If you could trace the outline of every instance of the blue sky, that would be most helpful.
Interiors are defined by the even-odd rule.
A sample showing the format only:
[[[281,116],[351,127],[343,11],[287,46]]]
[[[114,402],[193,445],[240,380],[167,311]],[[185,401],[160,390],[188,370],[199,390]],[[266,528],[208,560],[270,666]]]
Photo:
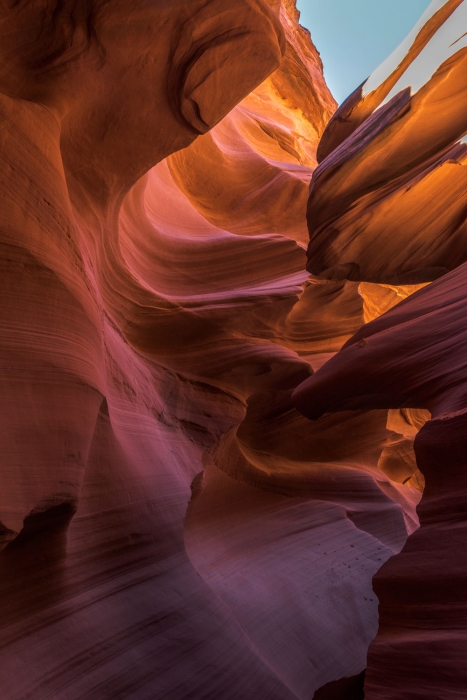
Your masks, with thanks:
[[[431,4],[431,0],[298,0],[297,6],[301,13],[301,24],[308,28],[323,60],[326,80],[336,100],[340,103],[360,84],[366,79],[377,66],[385,60],[405,37],[426,9]]]

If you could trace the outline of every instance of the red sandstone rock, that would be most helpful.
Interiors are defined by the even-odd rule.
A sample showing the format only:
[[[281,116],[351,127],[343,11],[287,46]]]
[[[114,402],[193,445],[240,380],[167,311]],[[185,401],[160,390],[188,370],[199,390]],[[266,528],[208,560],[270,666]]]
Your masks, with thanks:
[[[436,0],[429,7],[410,35],[396,51],[397,59],[389,58],[390,67],[383,72],[382,68],[375,72],[379,79],[369,79],[356,89],[341,105],[327,125],[318,147],[318,158],[320,162],[325,158],[359,127],[387,97],[398,81],[409,67],[429,43],[443,24],[461,4],[464,0]]]
[[[359,691],[368,646],[377,629],[377,601],[370,585],[373,575],[419,525],[415,510],[424,482],[416,467],[412,444],[427,414],[381,410],[345,411],[310,424],[292,405],[291,392],[321,366],[335,368],[334,354],[363,324],[415,290],[406,286],[358,285],[360,259],[339,263],[316,280],[305,273],[306,205],[319,140],[336,106],[324,82],[321,62],[291,0],[196,0],[192,2],[22,2],[0,7],[0,132],[2,160],[0,175],[2,434],[0,591],[4,609],[0,625],[0,684],[2,700],[146,699],[299,700]],[[351,145],[331,155],[337,173],[355,167],[361,144],[357,130]],[[315,177],[323,186],[323,210],[338,205],[327,187],[326,160]],[[365,155],[381,160],[372,121]],[[461,259],[456,240],[443,253],[451,266]],[[459,218],[459,194],[450,184],[453,221]],[[348,198],[362,195],[357,171]],[[374,661],[367,687],[382,677]],[[432,166],[421,148],[422,175]],[[394,261],[395,276],[405,273],[405,262]],[[382,259],[374,255],[368,261],[379,271]]]
[[[465,69],[467,54],[464,38],[466,5],[458,0],[442,3],[436,1],[431,9],[442,6],[425,24],[406,54],[389,60],[389,67],[379,69],[362,87],[366,97],[356,102],[358,95],[352,97],[352,116],[335,115],[328,137],[338,141],[333,149],[327,144],[328,156],[314,172],[308,208],[310,237],[308,268],[313,274],[330,276],[347,266],[345,274],[349,279],[400,284],[430,281],[465,261],[465,169],[467,146],[460,141],[467,131]],[[439,63],[431,63],[431,53]],[[415,86],[412,95],[410,89],[411,82]]]
[[[377,466],[395,481],[410,483],[424,492],[417,509],[421,528],[411,535],[401,553],[385,563],[375,576],[374,589],[379,599],[379,631],[369,650],[365,687],[366,700],[423,700],[440,696],[445,700],[464,697],[467,680],[465,657],[466,620],[465,509],[464,487],[466,386],[467,376],[465,355],[466,263],[429,285],[410,289],[410,295],[394,306],[390,290],[405,296],[404,288],[381,282],[425,282],[464,261],[462,238],[465,224],[463,173],[467,124],[462,104],[467,93],[464,68],[467,3],[436,3],[446,15],[426,48],[425,65],[419,61],[417,69],[431,67],[443,45],[450,53],[428,79],[417,84],[417,70],[408,73],[415,89],[412,97],[400,74],[393,98],[370,115],[363,100],[355,109],[355,122],[340,129],[338,119],[329,130],[322,149],[330,151],[315,174],[308,212],[311,225],[310,264],[330,278],[337,275],[380,283],[361,284],[366,324],[324,366],[295,390],[292,403],[309,418],[323,420],[357,411],[392,408],[387,425],[402,436],[384,449]],[[332,153],[333,139],[341,142]]]
[[[372,409],[387,406],[417,406],[431,411],[433,419],[427,422],[414,440],[417,464],[426,481],[426,488],[418,512],[422,528],[408,540],[401,554],[390,561],[379,571],[375,579],[375,590],[380,600],[380,626],[378,635],[370,648],[366,687],[366,698],[397,698],[403,693],[409,698],[428,698],[430,693],[448,698],[459,697],[465,686],[465,666],[463,662],[465,568],[460,553],[464,545],[464,515],[462,478],[459,473],[465,460],[464,429],[466,368],[462,349],[465,332],[465,265],[400,303],[378,319],[363,327],[331,361],[295,391],[295,401],[301,410],[315,418],[323,413],[344,408]]]
[[[1,8],[1,283],[2,433],[0,590],[2,599],[0,684],[2,700],[173,698],[306,699],[322,686],[362,671],[369,641],[376,630],[376,599],[371,593],[371,578],[382,562],[403,545],[408,527],[414,527],[414,491],[388,483],[379,488],[377,461],[392,434],[383,413],[371,414],[371,430],[336,451],[330,425],[324,443],[290,405],[289,394],[327,356],[333,353],[362,324],[362,300],[353,282],[307,282],[304,251],[307,190],[319,138],[335,106],[323,80],[320,60],[305,31],[298,27],[295,4],[250,0],[194,3],[4,3]],[[234,481],[230,468],[245,449],[242,478]],[[339,429],[352,431],[354,419],[346,419]],[[262,415],[274,426],[275,433],[265,431]],[[184,528],[192,481],[193,496]]]

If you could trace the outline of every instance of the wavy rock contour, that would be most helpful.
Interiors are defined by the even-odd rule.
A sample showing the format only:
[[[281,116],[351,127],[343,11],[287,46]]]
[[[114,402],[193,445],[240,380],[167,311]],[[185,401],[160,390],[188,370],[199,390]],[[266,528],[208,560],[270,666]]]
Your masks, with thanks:
[[[467,200],[463,180],[467,123],[462,105],[467,93],[464,68],[467,7],[465,2],[434,2],[410,38],[341,109],[342,127],[337,116],[330,124],[321,149],[325,157],[315,174],[309,205],[310,232],[309,265],[321,274],[367,280],[360,288],[368,298],[365,324],[328,363],[295,390],[292,403],[311,419],[346,412],[390,408],[392,421],[401,417],[412,424],[419,486],[427,483],[417,510],[421,528],[410,536],[401,553],[383,565],[373,581],[379,600],[379,631],[369,650],[364,696],[369,700],[459,698],[465,694],[465,595],[466,569],[463,559],[465,532],[464,478],[461,465],[465,463],[466,370],[464,353],[466,272],[463,241]],[[380,468],[395,477],[402,464],[399,444],[394,465],[390,446],[381,456]],[[395,306],[387,306],[381,289],[396,290],[404,299]],[[422,283],[405,294],[401,283]],[[373,307],[388,311],[378,318],[370,316]],[[337,209],[330,215],[333,194]],[[376,95],[381,106],[374,110]],[[353,167],[350,182],[345,176]]]
[[[325,144],[336,120],[324,131],[336,107],[324,81],[321,62],[292,0],[196,0],[192,2],[19,1],[0,6],[1,206],[0,210],[2,434],[0,587],[2,600],[0,685],[4,700],[201,699],[299,700],[360,697],[368,647],[378,629],[377,601],[371,578],[418,527],[416,508],[424,486],[418,445],[430,429],[428,402],[400,410],[386,400],[322,416],[314,425],[296,409],[292,395],[304,396],[341,362],[340,347],[370,319],[377,324],[439,288],[429,285],[379,320],[381,314],[460,261],[462,183],[457,179],[465,145],[450,143],[459,137],[464,110],[450,98],[460,86],[463,51],[452,55],[421,101],[399,94],[360,124],[342,143],[316,169],[318,142]],[[410,260],[394,257],[395,236],[386,242],[391,269],[370,248],[371,226],[364,243],[339,222],[387,185],[393,193],[410,175],[428,188],[421,211],[441,182],[451,203],[434,216],[425,249],[416,233]],[[449,129],[434,114],[430,134],[403,160],[400,145],[421,125],[420,103],[430,118],[441,98],[446,101]],[[440,26],[464,6],[449,1],[428,23],[410,56],[414,62]],[[382,168],[378,134],[387,128],[396,135],[382,184],[371,184]],[[312,176],[310,276],[306,270],[308,184]],[[349,236],[356,241],[350,260],[341,253]],[[371,660],[368,687],[383,676]],[[435,160],[443,177],[430,181]],[[422,354],[426,336],[416,328]],[[329,216],[339,216],[329,237]],[[377,95],[394,88],[394,76]]]

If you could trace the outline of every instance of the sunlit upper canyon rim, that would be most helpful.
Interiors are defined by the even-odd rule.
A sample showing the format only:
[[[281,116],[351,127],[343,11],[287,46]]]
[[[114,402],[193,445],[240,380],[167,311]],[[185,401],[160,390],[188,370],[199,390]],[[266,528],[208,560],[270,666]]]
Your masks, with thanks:
[[[327,70],[315,45],[311,0],[305,29],[293,0],[5,0],[0,3],[0,434],[0,699],[10,700],[465,700],[467,685],[467,0],[427,1],[414,28],[386,59],[336,99],[326,84]]]

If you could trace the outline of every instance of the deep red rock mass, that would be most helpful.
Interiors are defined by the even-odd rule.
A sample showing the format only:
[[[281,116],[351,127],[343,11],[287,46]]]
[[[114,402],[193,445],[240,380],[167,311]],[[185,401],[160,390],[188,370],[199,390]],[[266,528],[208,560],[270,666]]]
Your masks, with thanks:
[[[0,411],[0,699],[5,700],[452,700],[467,697],[467,586],[465,494],[466,330],[466,211],[467,2],[435,0],[405,43],[338,109],[324,81],[321,59],[291,0],[0,0]]]

